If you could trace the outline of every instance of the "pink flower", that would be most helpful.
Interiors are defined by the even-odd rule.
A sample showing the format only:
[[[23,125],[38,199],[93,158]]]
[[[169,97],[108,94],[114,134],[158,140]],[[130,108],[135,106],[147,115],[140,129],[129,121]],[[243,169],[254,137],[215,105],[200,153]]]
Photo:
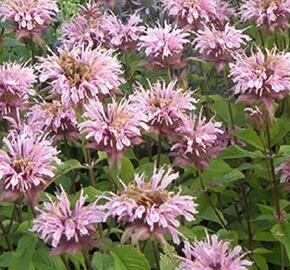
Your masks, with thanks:
[[[45,186],[54,176],[55,164],[61,163],[57,157],[58,151],[51,145],[51,141],[46,138],[46,136],[32,133],[30,129],[26,128],[23,128],[20,133],[12,131],[3,139],[6,149],[5,151],[0,150],[0,173],[1,187],[4,193],[1,194],[0,201],[7,200],[14,200],[24,196],[28,201],[34,205],[37,201],[38,197]]]
[[[150,60],[152,67],[165,67],[180,68],[186,64],[181,60],[185,44],[189,42],[188,38],[189,34],[184,32],[180,29],[177,29],[176,27],[166,23],[163,28],[159,23],[156,27],[148,27],[143,35],[140,36],[138,46],[139,50],[145,49],[145,54]]]
[[[34,130],[40,130],[46,132],[52,132],[54,136],[54,141],[60,140],[66,136],[78,136],[79,132],[78,131],[76,116],[75,112],[72,108],[68,108],[62,105],[59,101],[53,100],[52,103],[45,102],[36,105],[32,107],[28,114],[29,122],[29,126],[33,126]]]
[[[223,28],[225,24],[229,23],[231,17],[235,15],[235,10],[228,2],[221,0],[215,0],[216,4],[215,11],[213,15],[212,13],[210,20],[210,24],[214,25],[218,28]]]
[[[255,108],[247,107],[244,110],[245,114],[246,112],[247,119],[251,125],[252,124],[255,128],[259,129],[263,129],[266,127],[265,123],[266,125],[265,121],[268,121],[264,118],[264,114],[263,113],[258,106],[253,107]]]
[[[106,38],[112,47],[119,48],[126,51],[135,47],[139,37],[144,31],[145,27],[140,25],[142,21],[140,17],[136,14],[131,15],[126,23],[124,23],[119,19],[112,13],[106,16],[104,21],[104,25],[103,27],[106,34]]]
[[[268,51],[264,55],[260,49],[257,53],[248,57],[244,55],[237,57],[236,62],[230,64],[230,75],[234,83],[234,89],[235,93],[240,95],[238,101],[241,101],[250,104],[260,101],[272,116],[274,108],[273,101],[275,99],[282,99],[290,93],[290,53],[279,52],[275,49]]]
[[[153,236],[157,237],[161,241],[163,241],[163,235],[169,234],[173,237],[173,241],[178,244],[180,234],[176,229],[181,225],[177,218],[182,217],[189,221],[194,220],[197,212],[197,205],[193,202],[194,198],[190,196],[185,196],[171,192],[166,190],[171,183],[179,177],[178,173],[174,173],[170,167],[167,171],[163,168],[159,169],[155,168],[152,177],[146,182],[144,174],[134,176],[134,183],[124,187],[126,189],[119,195],[113,194],[108,198],[109,200],[105,206],[106,212],[105,218],[111,216],[121,222],[126,224],[126,228],[122,237],[122,242],[127,242],[130,238],[133,245],[137,244],[139,240],[145,240]]]
[[[276,173],[282,172],[280,173],[282,174],[280,180],[281,178],[281,182],[285,183],[289,183],[290,181],[290,158],[288,157],[284,163],[282,163],[276,170],[275,169]]]
[[[83,49],[76,47],[70,50],[64,49],[59,49],[59,56],[53,54],[47,58],[41,58],[41,64],[37,67],[40,74],[40,82],[49,82],[51,86],[51,93],[53,97],[60,98],[62,104],[66,106],[72,106],[81,105],[89,100],[119,92],[118,86],[125,81],[120,77],[123,73],[121,65],[111,50],[105,50],[99,47],[93,50],[89,48]]]
[[[197,32],[197,36],[194,41],[195,45],[195,49],[198,50],[202,57],[207,61],[215,63],[216,69],[219,71],[221,71],[227,63],[233,60],[235,55],[243,51],[242,48],[251,38],[245,34],[243,34],[243,30],[239,30],[232,26],[227,23],[223,29],[218,29],[213,26],[209,27],[205,27],[204,29]]]
[[[145,90],[140,84],[135,90],[132,100],[133,106],[137,109],[135,110],[144,113],[147,117],[147,123],[151,130],[152,131],[158,133],[171,134],[178,125],[184,116],[186,112],[192,111],[196,108],[194,104],[198,101],[192,97],[190,91],[185,91],[181,89],[176,86],[177,82],[176,80],[167,84],[163,81],[158,81],[152,85],[149,81],[149,89]]]
[[[56,1],[52,0],[4,0],[0,2],[0,17],[2,17],[2,21],[7,21],[11,23],[15,26],[16,35],[17,39],[27,38],[31,38],[35,42],[40,43],[44,29],[45,31],[51,23],[56,20],[58,9]]]
[[[122,99],[118,104],[114,99],[112,103],[106,105],[97,100],[91,102],[85,106],[85,111],[84,116],[86,120],[79,125],[81,133],[87,134],[86,138],[92,140],[92,146],[98,150],[107,152],[110,161],[119,161],[125,150],[132,146],[142,142],[141,135],[141,128],[148,128],[145,124],[145,117],[142,113],[135,110],[134,109],[129,100]]]
[[[32,69],[23,65],[15,63],[6,63],[0,66],[0,115],[15,113],[17,109],[23,110],[28,103],[29,96],[35,95],[33,88],[33,84],[35,83],[36,79]]]
[[[162,0],[163,3],[170,16],[175,17],[180,27],[193,28],[197,29],[206,23],[210,22],[210,17],[215,13],[216,5],[215,0]]]
[[[226,144],[223,136],[224,132],[222,128],[222,123],[216,122],[211,118],[207,123],[205,118],[201,114],[197,118],[194,114],[190,117],[185,117],[182,124],[176,128],[176,132],[179,136],[173,141],[174,144],[171,149],[173,155],[178,157],[175,161],[176,164],[185,165],[194,163],[197,167],[202,169],[206,167],[209,161],[218,155],[226,146]]]
[[[79,14],[70,21],[64,24],[62,30],[61,36],[60,38],[65,47],[69,48],[86,46],[91,47],[96,47],[100,45],[104,42],[104,33],[103,29],[104,17],[103,13],[101,11],[98,3],[89,3],[83,7]]]
[[[50,202],[45,202],[43,206],[43,210],[37,209],[40,211],[40,215],[33,221],[33,226],[32,231],[39,233],[42,239],[53,247],[51,254],[54,255],[59,255],[66,252],[72,254],[82,250],[91,248],[94,243],[92,237],[96,232],[94,225],[102,222],[104,214],[96,204],[90,204],[85,207],[85,202],[86,198],[83,194],[83,190],[81,191],[79,200],[75,204],[74,209],[71,209],[71,205],[66,193],[63,189],[61,193],[57,195],[57,201],[55,202],[49,197]]]
[[[255,22],[258,26],[262,26],[266,28],[271,31],[273,31],[277,28],[288,28],[289,26],[288,22],[290,17],[290,0],[268,0],[264,1],[258,0],[251,0],[245,1],[241,8],[241,16],[242,20]]]
[[[217,235],[208,236],[208,234],[205,240],[201,241],[194,242],[192,246],[186,243],[183,251],[186,257],[181,259],[181,264],[178,270],[214,270],[218,269],[227,270],[247,270],[253,263],[243,258],[247,255],[242,252],[242,248],[239,246],[237,246],[233,249],[230,248],[230,242],[221,240],[219,240]]]

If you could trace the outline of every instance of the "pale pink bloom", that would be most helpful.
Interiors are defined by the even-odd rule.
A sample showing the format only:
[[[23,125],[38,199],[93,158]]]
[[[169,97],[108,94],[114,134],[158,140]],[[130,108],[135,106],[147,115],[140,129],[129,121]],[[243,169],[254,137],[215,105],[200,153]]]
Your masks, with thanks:
[[[199,117],[193,115],[189,117],[185,117],[179,127],[175,130],[178,135],[173,142],[174,144],[171,149],[173,155],[177,157],[174,163],[182,165],[193,164],[199,168],[203,169],[203,168],[207,167],[209,161],[218,155],[226,146],[225,140],[223,136],[224,132],[222,128],[222,123],[218,122],[215,122],[213,118],[206,122],[206,118],[200,113]]]
[[[51,23],[56,20],[58,9],[56,1],[52,0],[4,0],[0,2],[0,17],[2,17],[2,21],[7,21],[13,24],[16,32],[16,36],[18,39],[27,38],[31,39],[35,42],[41,42],[43,31],[46,30]]]
[[[267,50],[265,54],[260,50],[256,53],[248,57],[245,55],[238,56],[235,63],[230,63],[230,75],[234,83],[234,93],[240,95],[238,101],[244,102],[250,104],[260,101],[272,116],[274,108],[273,100],[278,99],[282,99],[290,93],[290,53],[279,52],[275,49],[269,51]]]
[[[3,140],[5,147],[5,151],[0,149],[0,172],[1,188],[3,192],[0,197],[0,200],[15,200],[24,196],[33,205],[37,202],[38,197],[45,186],[54,176],[55,165],[60,163],[60,161],[57,157],[58,151],[51,144],[52,142],[42,135],[32,133],[30,129],[24,127],[21,132],[11,131]]]
[[[185,91],[177,86],[177,81],[175,80],[167,84],[163,81],[158,81],[152,85],[149,81],[149,88],[146,90],[140,85],[137,86],[134,92],[132,99],[133,106],[135,107],[136,111],[140,111],[147,116],[147,123],[151,130],[156,133],[171,134],[173,133],[175,129],[180,123],[186,112],[194,111],[197,100],[192,97],[192,93],[189,91]]]
[[[138,46],[138,50],[144,50],[146,55],[149,59],[149,63],[154,67],[165,67],[180,68],[186,64],[181,60],[184,49],[184,45],[189,42],[188,38],[189,34],[180,29],[165,22],[164,27],[159,24],[154,27],[147,27],[147,28],[144,34],[140,36]]]
[[[78,136],[79,134],[77,125],[78,125],[76,118],[76,114],[74,109],[62,105],[59,101],[53,100],[52,103],[45,102],[34,105],[28,113],[28,125],[32,127],[36,130],[40,130],[46,132],[51,132],[54,137],[54,141],[58,141],[67,136]]]
[[[234,16],[236,11],[235,10],[228,2],[221,0],[215,0],[216,4],[215,11],[212,15],[210,19],[210,24],[212,24],[216,26],[217,27],[222,27],[226,24],[229,23],[230,17]]]
[[[181,259],[181,264],[178,270],[215,270],[219,269],[226,270],[245,270],[250,269],[252,262],[245,259],[246,254],[242,252],[242,249],[239,245],[231,249],[230,242],[221,240],[220,241],[217,235],[213,235],[211,236],[207,235],[206,239],[202,241],[197,241],[190,245],[189,243],[185,243],[185,246],[183,250],[185,257]]]
[[[247,44],[250,39],[250,37],[243,33],[243,30],[239,30],[232,26],[227,23],[223,29],[214,28],[216,27],[212,24],[211,27],[204,27],[204,29],[197,32],[197,37],[194,39],[195,49],[198,50],[204,60],[214,63],[218,71],[221,71],[227,63],[231,62],[234,58],[234,56],[243,51],[242,47]]]
[[[288,157],[285,162],[284,162],[277,168],[275,169],[276,173],[281,173],[281,182],[285,183],[289,183],[290,181],[290,158]]]
[[[34,96],[35,92],[33,88],[33,84],[35,83],[36,79],[34,74],[32,68],[20,64],[14,63],[6,63],[0,66],[0,115],[15,113],[17,109],[22,110],[25,108],[28,103],[29,96]]]
[[[89,2],[86,6],[83,6],[80,12],[73,18],[68,22],[63,25],[60,39],[64,46],[68,48],[72,48],[78,46],[80,47],[85,46],[92,47],[96,47],[100,45],[104,42],[104,33],[103,28],[104,20],[104,16],[100,8],[98,3],[93,3]]]
[[[211,16],[215,13],[216,7],[216,2],[213,0],[162,0],[163,4],[164,4],[166,9],[171,16],[176,18],[179,26],[188,28],[192,28],[197,29],[206,23],[210,22]]]
[[[89,105],[85,105],[85,111],[84,115],[85,121],[79,125],[81,133],[85,133],[87,138],[92,142],[91,146],[101,151],[105,151],[108,155],[110,161],[116,161],[120,160],[125,150],[142,142],[141,133],[142,128],[146,129],[145,120],[145,115],[135,110],[134,109],[129,100],[124,99],[119,102],[117,102],[113,99],[112,103],[106,104],[103,103],[98,100],[91,101]]]
[[[111,95],[115,93],[119,93],[119,85],[125,81],[121,77],[123,72],[120,64],[116,56],[113,56],[113,51],[103,49],[99,47],[95,49],[74,47],[72,50],[64,49],[59,49],[59,55],[54,54],[54,53],[46,58],[41,58],[39,66],[37,68],[40,74],[39,78],[41,82],[46,82],[50,83],[51,89],[50,91],[53,97],[60,98],[62,104],[66,106],[74,106],[81,105],[88,102],[91,99]]]
[[[288,28],[290,23],[288,23],[290,16],[290,0],[246,0],[241,7],[241,16],[242,20],[247,21],[255,22],[258,26],[262,26],[271,31],[274,31],[276,27],[277,29],[284,28]]]
[[[83,190],[81,191],[79,200],[77,200],[73,209],[65,191],[62,189],[61,193],[57,195],[57,201],[53,202],[49,196],[49,202],[44,202],[42,211],[39,208],[40,214],[33,222],[33,226],[32,231],[37,232],[44,241],[52,246],[51,255],[59,255],[66,252],[67,253],[73,254],[79,251],[89,249],[93,246],[95,241],[92,238],[96,231],[94,225],[102,222],[104,214],[95,203],[85,206],[85,202],[86,198],[83,194]]]
[[[180,242],[179,238],[181,234],[177,230],[180,225],[178,218],[183,217],[188,221],[193,221],[197,212],[197,206],[194,202],[194,198],[190,196],[181,195],[166,190],[172,182],[179,177],[178,173],[174,173],[170,167],[167,171],[164,167],[160,169],[155,168],[153,174],[149,180],[145,179],[145,174],[135,175],[133,183],[127,186],[124,186],[125,190],[120,195],[111,194],[104,208],[106,209],[106,219],[110,216],[117,219],[118,222],[125,224],[126,228],[122,237],[122,242],[127,242],[130,238],[133,245],[137,244],[140,241],[148,239],[152,236],[157,237],[162,243],[163,236],[169,234],[173,237],[173,241],[178,244]]]
[[[104,24],[103,26],[107,41],[110,45],[112,47],[127,51],[127,50],[134,49],[138,40],[139,36],[145,31],[145,27],[141,25],[142,21],[139,15],[135,14],[131,15],[126,23],[123,22],[112,13],[106,16],[104,20]]]

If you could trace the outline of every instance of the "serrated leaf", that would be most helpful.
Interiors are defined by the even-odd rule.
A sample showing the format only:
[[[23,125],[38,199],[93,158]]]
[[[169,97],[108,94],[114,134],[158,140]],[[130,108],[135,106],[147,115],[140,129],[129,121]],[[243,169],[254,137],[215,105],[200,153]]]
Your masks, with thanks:
[[[62,270],[66,270],[66,268],[62,260],[59,256],[51,256],[47,250],[38,250],[34,252],[32,260],[34,267],[38,270],[55,270],[53,269]]]
[[[263,145],[261,140],[257,134],[253,129],[249,127],[249,128],[244,129],[242,130],[238,130],[232,131],[232,134],[242,140],[248,143],[248,144],[253,146],[258,149],[263,151]]]
[[[111,256],[107,254],[103,254],[99,252],[95,252],[92,259],[92,266],[94,270],[107,270],[113,267],[113,260],[112,256]]]
[[[121,246],[116,246],[111,248],[110,251],[114,259],[115,265],[115,270],[149,270],[150,266],[147,260],[143,254],[137,249],[131,246],[127,245],[119,245]]]
[[[247,158],[256,158],[258,153],[248,151],[236,145],[231,145],[231,146],[222,151],[220,155],[219,154],[219,158],[226,159]]]
[[[19,241],[17,247],[14,258],[11,264],[8,269],[11,270],[30,270],[32,266],[32,262],[31,264],[33,254],[35,249],[36,237],[32,235],[24,235]]]
[[[272,233],[275,238],[283,244],[286,250],[287,255],[289,260],[290,260],[290,224],[288,223],[284,223],[280,224],[276,224],[271,230]]]

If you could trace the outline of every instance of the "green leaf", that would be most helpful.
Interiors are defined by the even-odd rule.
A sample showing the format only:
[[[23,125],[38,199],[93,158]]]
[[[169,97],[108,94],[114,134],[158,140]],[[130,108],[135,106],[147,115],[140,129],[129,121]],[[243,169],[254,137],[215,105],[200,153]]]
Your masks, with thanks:
[[[232,131],[232,134],[237,137],[251,145],[258,149],[263,151],[263,145],[261,140],[257,134],[253,129],[249,127],[249,128],[241,130],[238,130]]]
[[[150,266],[147,260],[143,254],[137,249],[131,246],[127,245],[121,245],[110,248],[110,251],[114,259],[115,265],[115,270],[149,270]]]
[[[63,162],[58,168],[57,175],[55,176],[54,181],[57,181],[61,176],[66,174],[72,170],[76,169],[80,169],[87,168],[81,164],[78,160],[73,159]]]
[[[73,255],[68,255],[69,260],[72,262],[77,270],[84,269],[86,270],[87,269],[84,257],[82,253],[80,252],[77,253]]]
[[[281,224],[276,224],[271,230],[272,233],[275,238],[283,244],[286,250],[287,256],[288,254],[288,258],[290,261],[290,224],[288,223],[283,223]]]
[[[132,163],[127,157],[123,157],[120,172],[120,176],[122,181],[126,184],[128,184],[133,179],[134,175],[134,167]]]
[[[17,247],[14,258],[11,264],[8,269],[11,270],[29,270],[33,268],[32,263],[32,257],[34,252],[35,246],[35,244],[37,240],[35,236],[31,235],[24,235],[19,241]]]
[[[95,252],[92,259],[92,266],[94,270],[104,270],[113,269],[113,260],[112,256],[105,254],[103,254],[99,252]]]
[[[290,145],[282,145],[281,147],[280,145],[279,154],[281,154],[286,156],[290,156]]]
[[[219,156],[219,158],[226,159],[246,158],[256,158],[258,153],[259,154],[263,155],[262,154],[261,152],[251,152],[244,149],[236,145],[231,145],[231,146],[227,148],[224,151],[223,150]]]
[[[160,262],[160,269],[163,270],[175,270],[177,266],[176,264],[176,260],[175,262],[167,256],[163,256]]]
[[[34,267],[38,270],[56,270],[54,269],[61,270],[66,270],[66,268],[62,260],[59,256],[51,256],[47,250],[38,250],[34,252],[32,260]]]

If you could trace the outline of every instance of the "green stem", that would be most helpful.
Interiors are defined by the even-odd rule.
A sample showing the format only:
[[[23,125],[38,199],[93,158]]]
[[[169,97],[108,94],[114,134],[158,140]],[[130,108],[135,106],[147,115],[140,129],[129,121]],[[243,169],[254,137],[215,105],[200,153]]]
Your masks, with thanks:
[[[274,163],[274,159],[272,149],[270,134],[270,129],[268,121],[266,119],[266,136],[268,155],[267,159],[268,161],[269,166],[268,167],[270,179],[271,188],[277,217],[278,224],[282,222],[282,217],[279,199],[278,189],[276,179]]]
[[[228,230],[228,228],[223,219],[220,215],[217,209],[212,202],[207,190],[206,189],[202,176],[201,172],[198,172],[199,178],[203,193],[204,193],[207,198],[207,200],[209,203],[211,207],[215,213],[215,214],[220,222],[220,223],[224,229]]]
[[[8,237],[4,226],[1,220],[0,223],[0,229],[2,232],[7,246],[10,251],[12,251],[12,247]]]
[[[260,28],[259,31],[261,42],[263,48],[265,48],[265,42],[262,30]]]
[[[84,252],[83,250],[83,254],[87,265],[88,269],[92,269],[91,261],[90,256],[88,250],[85,250]]]
[[[244,203],[245,203],[245,212],[247,224],[248,232],[248,239],[249,249],[252,253],[253,251],[253,236],[251,224],[250,219],[250,214],[249,207],[246,194],[245,189],[243,182],[242,181],[240,185],[241,187],[241,191]]]
[[[162,269],[160,267],[160,255],[158,245],[155,241],[152,241],[153,251],[155,259],[156,265],[156,269],[158,270]]]
[[[157,156],[157,160],[156,167],[159,168],[160,166],[161,159],[162,145],[161,143],[162,141],[161,131],[159,129],[158,141]]]
[[[11,216],[10,221],[10,223],[7,231],[7,235],[9,235],[13,224],[14,219],[16,212],[17,204],[17,200],[14,204],[14,205]]]

